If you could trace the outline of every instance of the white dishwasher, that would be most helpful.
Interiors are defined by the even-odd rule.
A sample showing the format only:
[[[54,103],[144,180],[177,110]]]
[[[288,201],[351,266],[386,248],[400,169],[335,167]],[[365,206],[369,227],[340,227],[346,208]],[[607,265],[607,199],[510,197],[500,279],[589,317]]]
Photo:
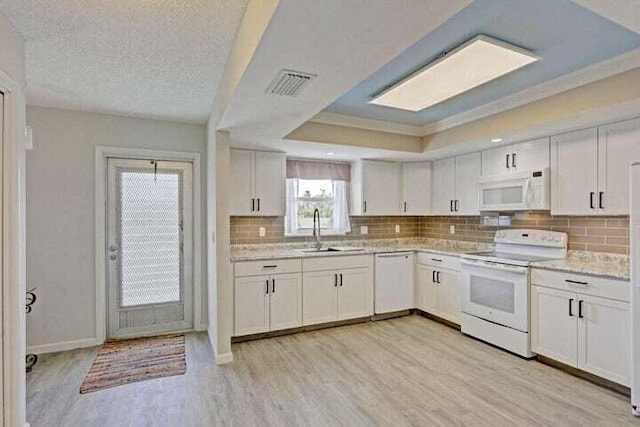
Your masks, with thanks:
[[[413,252],[402,252],[400,253],[385,253],[377,254],[375,258],[375,306],[374,310],[376,314],[388,313],[396,311],[406,310],[414,308],[413,271],[414,271]]]

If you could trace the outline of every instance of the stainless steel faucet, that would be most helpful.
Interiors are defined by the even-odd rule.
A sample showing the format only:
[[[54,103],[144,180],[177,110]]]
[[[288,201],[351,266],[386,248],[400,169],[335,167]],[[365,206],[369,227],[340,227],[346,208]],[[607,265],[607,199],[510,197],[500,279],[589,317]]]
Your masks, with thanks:
[[[315,247],[318,250],[320,250],[322,245],[321,246],[320,223],[320,213],[318,208],[317,207],[314,211],[313,216],[313,236],[316,238]],[[317,217],[317,232],[316,229],[316,215]]]

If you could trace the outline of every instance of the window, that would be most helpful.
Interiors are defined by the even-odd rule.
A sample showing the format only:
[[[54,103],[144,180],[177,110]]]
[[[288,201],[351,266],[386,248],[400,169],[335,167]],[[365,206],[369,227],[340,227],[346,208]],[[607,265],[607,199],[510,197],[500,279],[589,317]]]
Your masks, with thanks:
[[[287,182],[285,230],[285,235],[311,235],[313,231],[313,215],[316,208],[320,214],[320,226],[323,234],[328,235],[345,234],[351,231],[348,214],[347,189],[348,180],[334,178],[345,178],[344,174],[337,174],[333,168],[337,165],[317,162],[288,161],[287,170]]]

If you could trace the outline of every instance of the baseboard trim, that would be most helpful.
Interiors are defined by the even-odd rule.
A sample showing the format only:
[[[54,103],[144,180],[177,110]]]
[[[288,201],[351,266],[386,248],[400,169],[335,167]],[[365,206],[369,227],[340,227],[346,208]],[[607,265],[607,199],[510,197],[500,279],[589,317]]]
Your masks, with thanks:
[[[26,350],[27,354],[41,354],[52,353],[96,346],[103,344],[96,338],[89,338],[87,339],[68,341],[41,345],[29,346]]]
[[[233,362],[233,355],[232,351],[227,353],[221,354],[216,354],[215,356],[215,360],[217,365],[221,365],[231,363]]]
[[[418,315],[434,321],[450,327],[459,331],[461,331],[461,325],[440,317],[424,311],[419,309],[414,309],[413,312]]]
[[[612,390],[625,396],[630,398],[631,392],[629,387],[617,383],[574,367],[554,360],[541,355],[537,355],[536,360],[541,363],[565,372],[571,375],[582,379],[602,387]]]

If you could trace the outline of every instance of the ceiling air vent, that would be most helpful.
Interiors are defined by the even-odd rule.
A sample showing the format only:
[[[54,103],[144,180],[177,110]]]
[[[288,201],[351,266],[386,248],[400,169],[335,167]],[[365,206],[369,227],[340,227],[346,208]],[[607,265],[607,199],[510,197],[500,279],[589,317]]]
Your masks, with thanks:
[[[295,97],[317,76],[313,74],[283,69],[278,74],[274,81],[269,86],[266,91],[268,94],[272,94],[284,96]]]

